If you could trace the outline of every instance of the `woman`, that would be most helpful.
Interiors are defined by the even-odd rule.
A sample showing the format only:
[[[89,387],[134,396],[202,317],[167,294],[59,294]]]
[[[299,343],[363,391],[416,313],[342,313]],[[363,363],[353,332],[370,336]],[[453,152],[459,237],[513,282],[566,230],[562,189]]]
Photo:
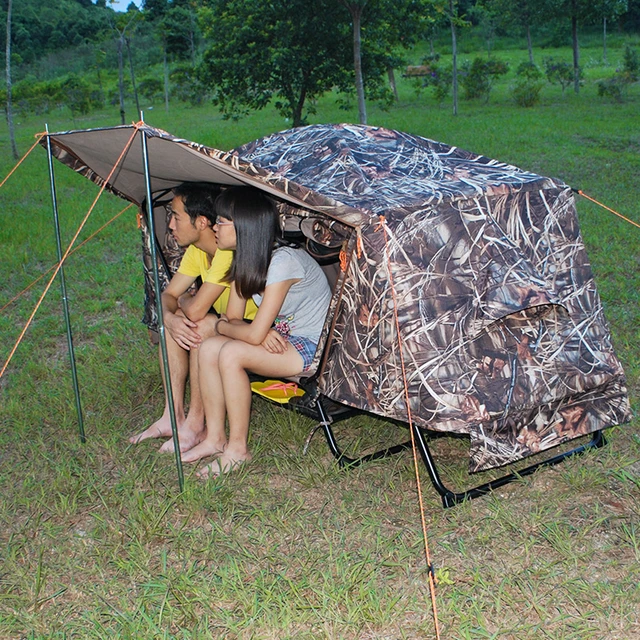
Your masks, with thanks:
[[[232,187],[223,192],[216,201],[217,220],[214,228],[219,248],[236,250],[227,278],[232,285],[226,316],[222,316],[216,327],[218,335],[205,341],[200,348],[200,381],[207,426],[206,438],[184,455],[182,460],[191,461],[213,455],[218,457],[198,473],[200,477],[217,476],[252,458],[247,446],[252,392],[247,371],[270,377],[289,377],[305,372],[311,364],[328,309],[331,293],[325,276],[318,264],[302,249],[287,245],[280,240],[279,218],[274,203],[258,190],[250,187]],[[258,311],[250,324],[243,320],[244,305],[251,298],[258,304]],[[225,431],[225,417],[229,424],[228,440]]]

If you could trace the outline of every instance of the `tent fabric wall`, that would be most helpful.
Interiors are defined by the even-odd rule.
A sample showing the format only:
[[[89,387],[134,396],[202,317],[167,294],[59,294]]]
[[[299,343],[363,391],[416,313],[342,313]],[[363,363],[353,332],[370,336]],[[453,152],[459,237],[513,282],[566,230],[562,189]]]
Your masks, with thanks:
[[[399,323],[412,419],[428,429],[470,434],[472,472],[503,465],[557,445],[565,441],[630,419],[624,372],[613,351],[610,336],[580,233],[571,189],[559,182],[417,136],[372,127],[320,125],[275,134],[237,149],[238,157],[347,204],[369,212],[369,222],[362,227],[362,257],[352,262],[328,360],[319,388],[329,397],[358,408],[406,422],[408,418],[395,315]],[[378,222],[380,214],[385,218],[386,236]],[[397,303],[392,300],[391,276]]]
[[[354,125],[316,125],[273,134],[227,153],[179,139],[145,125],[139,131],[149,137],[153,192],[187,180],[253,185],[279,197],[283,210],[303,216],[325,215],[354,229],[359,250],[351,252],[340,304],[335,303],[335,326],[319,387],[328,398],[383,416],[408,422],[407,395],[414,422],[433,430],[469,434],[471,441],[470,470],[476,471],[507,464],[585,434],[629,420],[630,414],[623,369],[616,357],[579,230],[572,191],[563,183],[417,136],[379,128]],[[124,145],[121,127],[114,141],[104,129],[90,141],[90,132],[79,132],[81,152],[73,149],[73,138],[54,133],[54,152],[62,161],[99,184],[106,176],[92,169]],[[139,162],[130,151],[121,172],[108,188],[118,195],[142,204]],[[400,344],[406,369],[406,394],[399,353]],[[153,322],[152,300],[147,303],[148,320]],[[150,240],[145,233],[146,263]]]

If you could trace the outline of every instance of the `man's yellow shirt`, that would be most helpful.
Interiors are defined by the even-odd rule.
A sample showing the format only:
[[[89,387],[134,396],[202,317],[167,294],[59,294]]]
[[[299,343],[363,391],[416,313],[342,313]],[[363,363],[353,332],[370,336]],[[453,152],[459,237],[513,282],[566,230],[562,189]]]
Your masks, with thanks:
[[[194,245],[190,245],[186,251],[179,266],[178,273],[194,278],[200,276],[203,282],[220,285],[226,288],[212,305],[214,310],[219,314],[226,313],[230,290],[230,283],[224,282],[223,279],[230,268],[233,257],[233,251],[217,249],[209,266],[208,254]],[[251,320],[255,317],[257,310],[255,303],[250,298],[246,305],[244,317]]]

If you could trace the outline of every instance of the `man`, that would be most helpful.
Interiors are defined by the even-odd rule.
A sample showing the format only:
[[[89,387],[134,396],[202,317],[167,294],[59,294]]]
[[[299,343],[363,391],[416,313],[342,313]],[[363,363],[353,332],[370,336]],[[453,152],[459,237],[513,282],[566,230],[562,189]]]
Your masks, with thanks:
[[[184,183],[173,190],[169,228],[178,244],[187,248],[178,270],[161,296],[171,382],[182,457],[183,462],[191,462],[188,451],[199,443],[205,435],[204,413],[198,382],[198,348],[205,339],[216,335],[215,328],[219,315],[225,313],[229,295],[229,284],[223,281],[231,264],[233,252],[218,250],[213,227],[215,223],[215,200],[220,190],[213,185]],[[134,444],[148,438],[170,437],[172,433],[167,395],[165,387],[165,405],[162,417],[141,433],[129,439]],[[190,381],[190,402],[188,414],[184,411],[184,399],[187,376]],[[194,296],[187,292],[199,275],[203,284]],[[252,319],[258,309],[250,300],[245,311],[245,317]],[[171,439],[162,445],[160,451],[169,452],[175,450]]]

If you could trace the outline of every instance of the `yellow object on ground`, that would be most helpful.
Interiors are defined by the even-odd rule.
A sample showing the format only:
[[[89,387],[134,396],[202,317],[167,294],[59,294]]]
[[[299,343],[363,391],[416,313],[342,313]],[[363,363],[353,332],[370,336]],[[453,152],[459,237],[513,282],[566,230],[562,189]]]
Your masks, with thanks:
[[[270,400],[280,403],[287,403],[293,397],[304,395],[304,390],[299,388],[297,384],[290,382],[289,383],[277,380],[268,380],[261,382],[255,382],[251,383],[251,387],[252,391]]]

